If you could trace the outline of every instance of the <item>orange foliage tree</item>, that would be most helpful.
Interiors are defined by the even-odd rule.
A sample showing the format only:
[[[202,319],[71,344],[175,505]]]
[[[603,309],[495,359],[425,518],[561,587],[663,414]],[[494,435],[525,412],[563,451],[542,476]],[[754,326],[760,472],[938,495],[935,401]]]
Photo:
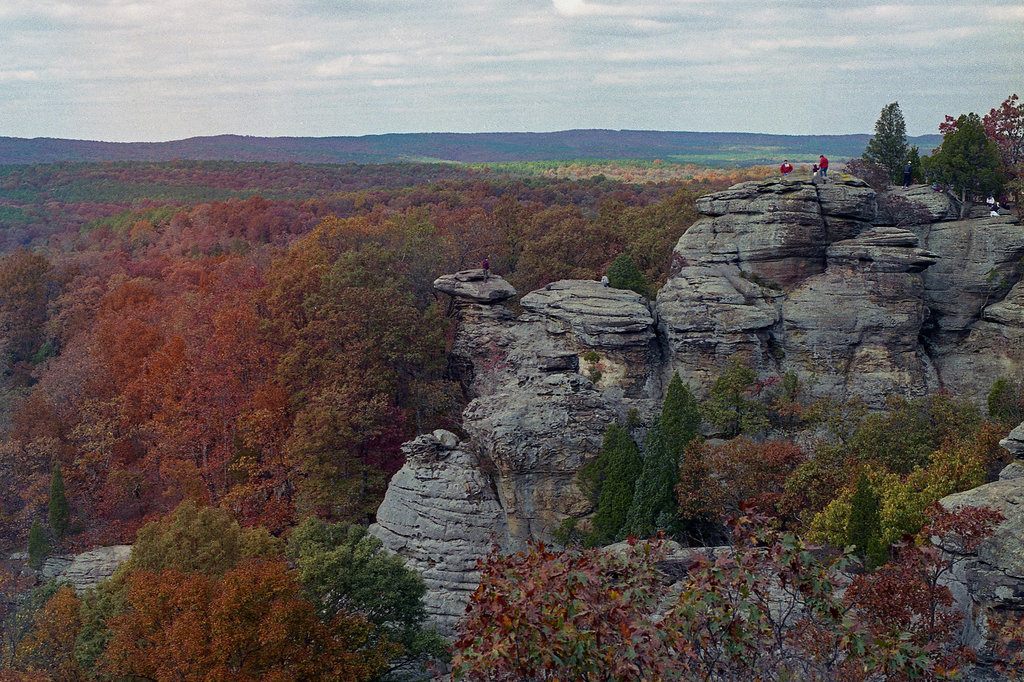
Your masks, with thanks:
[[[113,636],[98,664],[101,671],[118,677],[129,676],[168,682],[181,679],[294,681],[299,680],[372,680],[385,669],[390,646],[386,643],[365,648],[371,626],[361,619],[343,614],[324,624],[318,617],[314,605],[301,597],[300,588],[288,572],[283,561],[251,561],[225,573],[222,578],[165,570],[157,573],[137,571],[128,578],[127,611],[109,620]]]

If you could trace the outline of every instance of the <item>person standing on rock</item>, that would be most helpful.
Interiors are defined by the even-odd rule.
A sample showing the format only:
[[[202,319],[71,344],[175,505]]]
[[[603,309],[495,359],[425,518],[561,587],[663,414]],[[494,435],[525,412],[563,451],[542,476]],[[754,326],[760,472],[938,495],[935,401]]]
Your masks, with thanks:
[[[485,256],[482,262],[481,268],[485,277],[485,281],[489,279],[489,259]]]
[[[818,164],[823,181],[827,181],[828,159],[824,155],[820,155],[819,164]]]
[[[787,161],[789,160],[784,160],[783,164],[780,167],[780,172],[783,177],[787,176],[789,174],[793,171],[793,166]]]
[[[903,170],[903,186],[908,187],[912,184],[912,165],[909,161],[905,166]]]

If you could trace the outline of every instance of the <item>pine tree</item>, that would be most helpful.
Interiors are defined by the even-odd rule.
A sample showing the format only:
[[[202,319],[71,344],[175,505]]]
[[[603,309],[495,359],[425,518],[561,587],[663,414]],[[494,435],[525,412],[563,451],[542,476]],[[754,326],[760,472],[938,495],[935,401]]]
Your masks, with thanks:
[[[677,456],[681,455],[686,446],[696,437],[701,421],[701,408],[699,403],[689,387],[683,383],[677,371],[670,381],[662,408],[661,419],[663,433],[671,444]]]
[[[30,567],[36,570],[40,569],[43,562],[50,550],[50,545],[44,528],[38,519],[34,519],[30,529],[28,540],[28,547],[29,563]]]
[[[593,519],[594,532],[587,544],[605,544],[617,539],[625,523],[633,498],[636,482],[641,473],[643,465],[639,455],[639,449],[626,429],[613,422],[606,431],[601,450],[593,471],[596,487],[594,492],[595,512]]]
[[[908,150],[906,135],[906,125],[897,101],[884,106],[875,125],[875,134],[869,141],[862,157],[865,160],[879,165],[886,169],[893,183],[899,183],[902,176],[903,169],[907,160]]]
[[[679,471],[684,451],[697,435],[701,417],[700,406],[693,394],[676,373],[670,382],[660,417],[648,432],[642,471],[637,481],[632,504],[628,514],[625,528],[627,532],[639,537],[652,537],[659,529],[675,533],[679,525],[677,500],[675,490],[679,477]]]
[[[650,285],[646,278],[637,267],[632,258],[626,254],[620,254],[608,269],[609,286],[613,288],[631,290],[646,297],[650,297]]]
[[[62,538],[68,527],[70,519],[70,510],[65,491],[60,463],[55,464],[52,476],[49,503],[49,518],[50,526],[58,539]]]
[[[882,544],[880,539],[881,529],[879,514],[879,501],[866,474],[862,473],[858,480],[857,487],[851,501],[850,515],[847,524],[847,543],[856,547],[855,552],[872,567],[885,563],[886,548]]]
[[[949,132],[945,133],[941,146],[933,155],[924,159],[925,170],[939,182],[959,192],[961,204],[961,219],[966,215],[968,196],[972,194],[982,195],[999,192],[1005,179],[1000,169],[1000,161],[996,145],[986,137],[982,121],[976,113],[959,116],[954,124],[949,124]]]

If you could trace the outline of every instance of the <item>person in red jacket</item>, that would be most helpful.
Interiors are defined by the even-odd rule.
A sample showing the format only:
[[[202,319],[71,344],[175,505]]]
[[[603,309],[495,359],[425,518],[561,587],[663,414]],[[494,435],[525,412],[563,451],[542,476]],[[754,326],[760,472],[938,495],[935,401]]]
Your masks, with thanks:
[[[793,171],[793,166],[787,161],[789,160],[784,160],[783,164],[780,167],[780,172],[782,176],[786,176]]]
[[[820,155],[819,162],[819,167],[822,178],[827,181],[828,159],[824,155]]]

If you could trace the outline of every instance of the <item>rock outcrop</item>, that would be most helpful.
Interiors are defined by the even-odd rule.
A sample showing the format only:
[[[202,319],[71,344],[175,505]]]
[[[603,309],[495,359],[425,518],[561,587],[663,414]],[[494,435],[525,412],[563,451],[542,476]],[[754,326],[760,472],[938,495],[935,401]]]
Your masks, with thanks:
[[[431,614],[449,628],[476,577],[469,565],[488,551],[493,529],[503,550],[519,549],[530,539],[548,540],[565,519],[586,519],[591,506],[576,481],[579,470],[597,454],[606,426],[635,410],[643,422],[656,411],[671,373],[678,371],[698,396],[705,395],[729,360],[738,356],[764,376],[796,373],[806,395],[861,399],[878,408],[890,394],[912,397],[944,389],[982,404],[996,377],[1020,378],[1024,372],[1024,230],[1008,216],[959,219],[959,206],[947,195],[922,186],[892,190],[879,203],[873,190],[861,181],[837,179],[825,184],[791,178],[741,184],[697,200],[703,216],[676,243],[670,276],[653,303],[637,294],[582,280],[560,281],[522,296],[518,316],[504,303],[517,293],[503,278],[474,269],[438,278],[435,288],[450,295],[457,328],[449,363],[470,401],[462,416],[465,440],[457,444],[422,438],[408,445],[408,463],[392,482],[374,533],[424,571],[433,592],[459,594],[458,598],[431,597]],[[462,519],[467,535],[447,537],[453,520],[439,528],[432,519]],[[1001,486],[1017,485],[1024,466],[1005,469]]]
[[[507,524],[492,481],[476,456],[449,431],[436,431],[403,445],[406,463],[393,478],[377,514],[377,523],[370,526],[370,533],[379,538],[387,548],[404,556],[408,564],[420,572],[426,584],[425,607],[432,620],[444,634],[450,634],[479,580],[477,561],[484,558],[494,543],[505,548],[507,541]]]
[[[70,585],[76,593],[80,593],[112,576],[118,567],[129,559],[132,545],[112,545],[98,548],[77,554],[54,554],[47,557],[40,568],[39,574],[45,580],[53,580]],[[28,558],[27,552],[19,552],[10,556],[8,560],[20,566],[26,566]]]
[[[997,481],[944,498],[939,502],[947,509],[966,507],[989,507],[1002,513],[1005,518],[995,529],[993,534],[973,552],[965,554],[958,545],[943,548],[959,557],[954,574],[946,581],[965,617],[961,638],[964,643],[977,649],[983,668],[999,658],[994,643],[997,628],[1018,617],[1024,608],[1024,474],[1024,422],[1000,443],[1017,458],[1004,469]]]
[[[781,371],[794,371],[814,397],[832,396],[842,399],[860,395],[870,406],[881,407],[886,396],[895,392],[915,397],[939,386],[935,373],[919,342],[919,334],[928,312],[922,299],[923,285],[918,273],[936,262],[936,255],[917,247],[917,238],[911,232],[897,228],[871,228],[855,238],[832,243],[828,249],[828,267],[824,273],[808,278],[788,294],[782,304],[782,332],[779,339],[784,358],[778,363]]]

